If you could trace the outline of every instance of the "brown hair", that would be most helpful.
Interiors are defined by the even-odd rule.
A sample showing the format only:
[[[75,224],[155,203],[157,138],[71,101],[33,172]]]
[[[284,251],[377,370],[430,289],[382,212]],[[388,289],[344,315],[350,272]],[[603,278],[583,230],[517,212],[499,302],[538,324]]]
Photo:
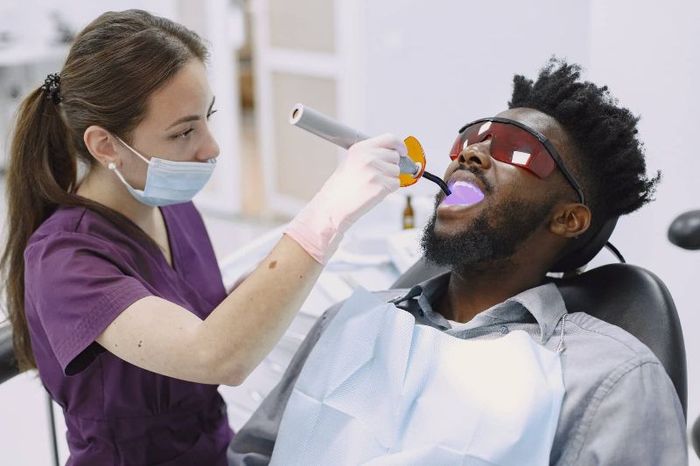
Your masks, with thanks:
[[[150,239],[143,231],[119,213],[102,205],[76,195],[79,161],[90,167],[96,162],[84,145],[83,134],[90,125],[98,125],[128,140],[131,133],[144,117],[149,96],[171,78],[192,58],[206,61],[207,51],[200,37],[183,26],[140,10],[104,13],[87,26],[75,39],[60,75],[60,103],[54,103],[51,93],[38,88],[28,95],[19,108],[11,148],[7,179],[8,217],[8,240],[0,262],[5,280],[8,312],[13,331],[15,354],[20,370],[36,368],[26,321],[24,297],[24,252],[31,234],[60,206],[76,206],[90,209],[102,215],[124,231]]]

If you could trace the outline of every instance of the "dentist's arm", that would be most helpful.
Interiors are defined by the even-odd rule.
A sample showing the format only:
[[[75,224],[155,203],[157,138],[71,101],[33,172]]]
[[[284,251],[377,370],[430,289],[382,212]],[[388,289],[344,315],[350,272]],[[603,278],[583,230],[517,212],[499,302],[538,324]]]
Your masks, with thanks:
[[[237,385],[243,382],[248,375],[266,356],[286,330],[317,280],[324,265],[336,249],[345,231],[361,216],[399,187],[399,155],[407,153],[403,142],[391,135],[384,135],[360,142],[351,147],[347,157],[310,202],[290,223],[283,237],[257,269],[203,320],[176,304],[157,297],[145,297],[128,306],[97,338],[98,343],[121,359],[147,370],[175,378],[203,383]]]

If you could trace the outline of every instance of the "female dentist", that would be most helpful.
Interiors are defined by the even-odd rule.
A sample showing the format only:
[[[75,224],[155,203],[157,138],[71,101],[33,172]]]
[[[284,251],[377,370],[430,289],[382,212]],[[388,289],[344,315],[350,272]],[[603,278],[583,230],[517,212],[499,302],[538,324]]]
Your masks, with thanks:
[[[225,451],[233,434],[216,384],[239,385],[275,345],[304,301],[343,234],[354,221],[399,186],[399,155],[407,150],[400,140],[388,134],[358,143],[318,193],[293,221],[271,253],[243,283],[227,296],[206,229],[191,200],[209,179],[220,151],[207,125],[216,107],[205,73],[206,49],[198,36],[177,23],[136,10],[103,13],[79,34],[60,73],[52,75],[22,102],[13,139],[7,182],[9,202],[9,238],[2,260],[17,357],[22,369],[37,368],[44,386],[64,410],[71,465],[96,464],[226,464]],[[88,168],[83,178],[78,178],[78,164]]]

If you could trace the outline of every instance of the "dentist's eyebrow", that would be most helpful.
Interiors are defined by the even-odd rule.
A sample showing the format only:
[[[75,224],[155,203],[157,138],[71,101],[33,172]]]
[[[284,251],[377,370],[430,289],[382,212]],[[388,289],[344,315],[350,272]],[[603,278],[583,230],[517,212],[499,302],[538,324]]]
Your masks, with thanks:
[[[165,129],[166,131],[180,124],[187,122],[200,120],[202,118],[198,115],[188,115],[178,119]],[[215,97],[213,97],[211,102],[207,111],[207,115],[210,114],[215,102]]]

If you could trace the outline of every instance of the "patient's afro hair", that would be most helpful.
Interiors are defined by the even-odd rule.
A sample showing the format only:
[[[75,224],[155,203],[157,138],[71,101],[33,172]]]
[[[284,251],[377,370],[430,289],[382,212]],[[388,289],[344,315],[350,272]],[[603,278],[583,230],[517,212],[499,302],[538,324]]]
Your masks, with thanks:
[[[640,117],[635,117],[628,109],[621,107],[609,92],[607,86],[599,87],[592,83],[580,80],[581,67],[552,57],[534,82],[520,75],[514,76],[514,88],[509,107],[525,107],[538,110],[556,119],[565,129],[574,145],[576,160],[570,169],[583,190],[596,224],[609,218],[632,212],[652,200],[660,175],[659,171],[652,179],[646,176],[643,144],[637,138],[637,123]]]

